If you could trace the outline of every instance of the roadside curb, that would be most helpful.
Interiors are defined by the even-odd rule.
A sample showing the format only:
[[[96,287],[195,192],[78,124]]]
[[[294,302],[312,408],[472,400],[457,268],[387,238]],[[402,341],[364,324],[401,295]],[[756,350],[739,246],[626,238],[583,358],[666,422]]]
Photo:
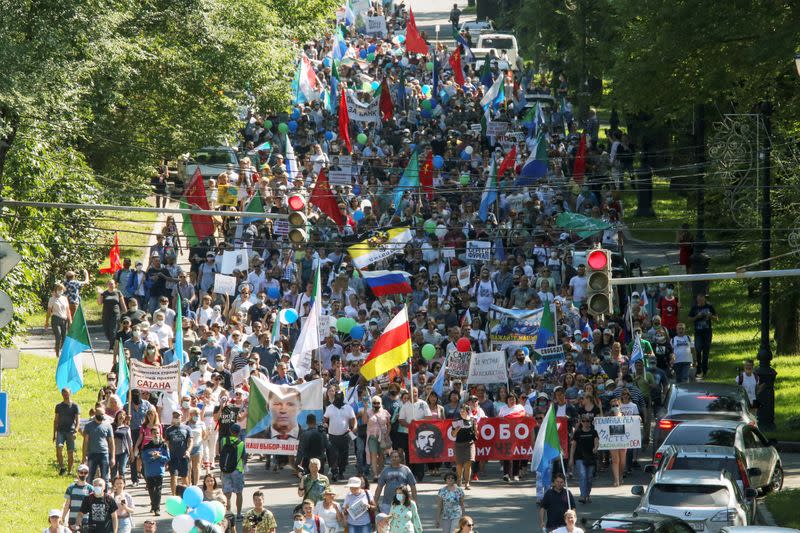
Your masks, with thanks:
[[[761,524],[767,526],[776,527],[777,525],[774,518],[771,513],[768,509],[766,504],[763,500],[756,508],[756,513]]]

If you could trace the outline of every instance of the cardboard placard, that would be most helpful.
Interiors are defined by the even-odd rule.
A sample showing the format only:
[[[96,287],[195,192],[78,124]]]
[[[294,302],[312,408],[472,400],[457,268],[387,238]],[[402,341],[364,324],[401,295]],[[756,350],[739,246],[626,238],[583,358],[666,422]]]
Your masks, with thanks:
[[[335,155],[331,157],[328,169],[329,184],[332,186],[348,186],[352,185],[352,158],[348,155]]]
[[[467,265],[467,266],[459,268],[457,271],[457,277],[461,288],[469,287],[471,272],[471,266]]]
[[[224,251],[220,270],[222,274],[228,275],[233,273],[234,270],[238,270],[244,272],[248,269],[249,263],[247,250],[243,248],[242,249],[228,250]]]
[[[505,351],[493,351],[491,352],[474,353],[471,358],[467,380],[468,384],[481,384],[508,383]]]
[[[615,417],[596,417],[593,421],[593,425],[599,436],[599,450],[624,449],[636,449],[641,448],[642,444],[641,427],[641,418],[638,416],[623,416]]]
[[[469,373],[470,363],[472,355],[472,351],[460,352],[457,350],[453,350],[448,354],[447,363],[447,374],[452,378],[458,378],[462,379],[467,377]]]
[[[218,273],[215,274],[214,287],[214,292],[221,294],[226,294],[230,296],[235,296],[236,286],[236,277]]]
[[[487,241],[467,241],[466,256],[467,260],[487,262],[491,259],[491,242]]]

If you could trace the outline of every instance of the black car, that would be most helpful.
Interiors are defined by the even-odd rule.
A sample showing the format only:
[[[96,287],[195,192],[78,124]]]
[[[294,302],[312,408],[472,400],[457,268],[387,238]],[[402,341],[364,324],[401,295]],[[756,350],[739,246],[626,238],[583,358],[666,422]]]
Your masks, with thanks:
[[[652,513],[610,513],[598,519],[586,518],[581,519],[585,533],[596,532],[643,533],[694,533],[694,529],[687,523],[680,519],[670,516]]]
[[[653,437],[653,448],[654,456],[668,434],[678,425],[683,422],[699,420],[716,420],[741,421],[755,426],[757,421],[754,415],[749,412],[749,400],[746,392],[740,385],[704,382],[675,384],[671,385],[667,395],[665,414],[656,421]]]

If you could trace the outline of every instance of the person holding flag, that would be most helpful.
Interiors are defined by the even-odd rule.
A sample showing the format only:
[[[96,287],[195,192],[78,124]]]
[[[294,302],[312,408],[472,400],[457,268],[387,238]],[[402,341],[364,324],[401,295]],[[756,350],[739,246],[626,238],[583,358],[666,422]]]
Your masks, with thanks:
[[[548,533],[559,527],[566,525],[564,519],[564,513],[571,509],[575,509],[575,499],[566,486],[566,479],[563,473],[565,471],[561,446],[559,441],[555,408],[551,405],[538,429],[531,460],[531,470],[537,472],[537,495],[552,477],[552,487],[544,492],[539,502],[539,522],[543,532]],[[555,459],[559,459],[561,464],[561,471],[552,475],[552,463]]]

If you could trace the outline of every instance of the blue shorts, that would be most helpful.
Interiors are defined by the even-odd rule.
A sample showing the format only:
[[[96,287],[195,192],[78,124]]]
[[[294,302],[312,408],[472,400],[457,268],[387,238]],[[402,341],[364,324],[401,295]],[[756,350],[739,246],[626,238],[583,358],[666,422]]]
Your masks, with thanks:
[[[234,493],[238,494],[243,492],[244,486],[244,473],[236,469],[233,473],[222,473],[223,491],[224,494],[229,494]]]
[[[169,463],[169,474],[174,474],[177,472],[178,477],[185,477],[188,475],[189,467],[189,459],[182,455],[178,457],[171,457]]]
[[[75,451],[75,440],[76,434],[73,432],[64,432],[58,431],[56,434],[56,446],[60,448],[66,444],[67,449],[70,453]]]

